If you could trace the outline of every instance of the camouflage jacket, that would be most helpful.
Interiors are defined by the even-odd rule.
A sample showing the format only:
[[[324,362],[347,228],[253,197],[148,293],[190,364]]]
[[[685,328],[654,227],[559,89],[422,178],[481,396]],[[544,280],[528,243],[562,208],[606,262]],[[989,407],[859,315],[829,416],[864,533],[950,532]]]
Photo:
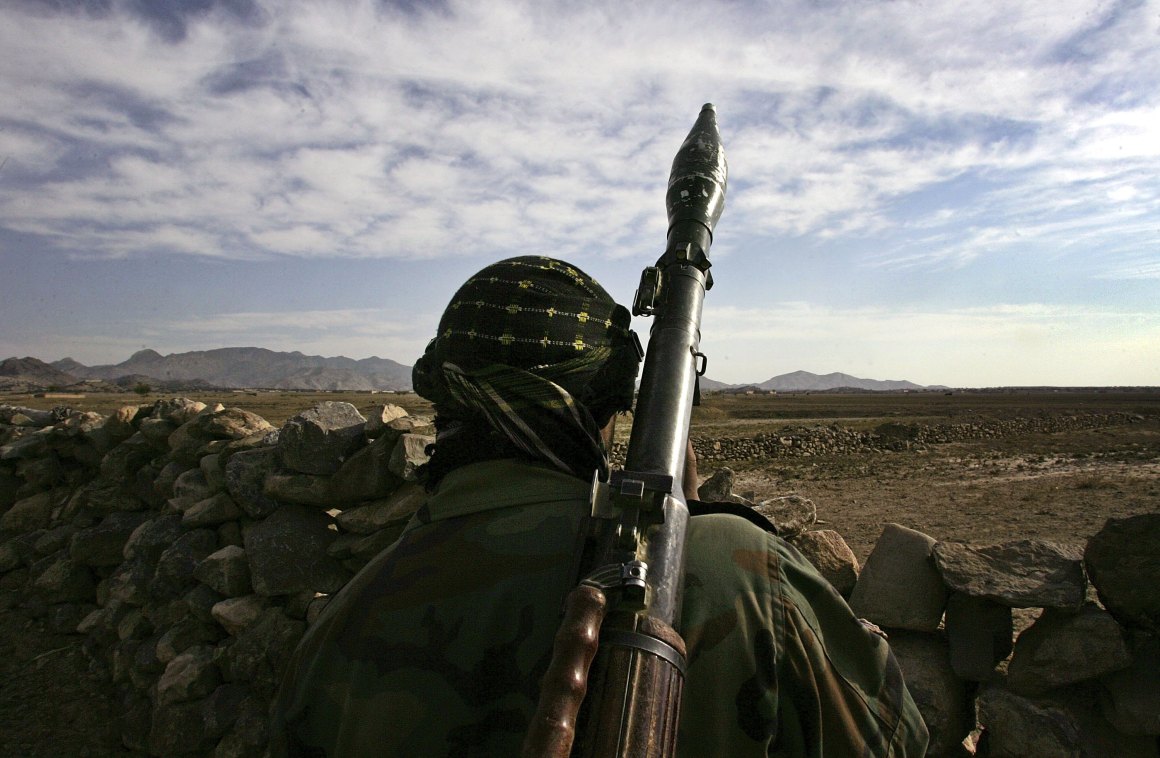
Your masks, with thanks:
[[[518,756],[550,654],[563,597],[571,587],[576,534],[587,507],[588,484],[556,471],[511,460],[468,465],[449,474],[394,545],[378,556],[335,597],[304,638],[290,664],[274,711],[272,754],[303,756]],[[863,628],[841,598],[793,546],[734,515],[706,515],[690,519],[685,598],[677,629],[687,642],[689,666],[683,701],[678,753],[683,756],[922,756],[928,734],[885,641]]]

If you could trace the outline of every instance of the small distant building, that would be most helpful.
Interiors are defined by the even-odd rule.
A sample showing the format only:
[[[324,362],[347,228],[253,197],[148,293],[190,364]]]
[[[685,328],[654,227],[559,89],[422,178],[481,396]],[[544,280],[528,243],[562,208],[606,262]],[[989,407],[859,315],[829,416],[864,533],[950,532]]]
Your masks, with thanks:
[[[721,390],[722,394],[739,395],[776,395],[778,391],[770,389],[765,389],[755,385],[747,385],[738,387],[731,387]]]

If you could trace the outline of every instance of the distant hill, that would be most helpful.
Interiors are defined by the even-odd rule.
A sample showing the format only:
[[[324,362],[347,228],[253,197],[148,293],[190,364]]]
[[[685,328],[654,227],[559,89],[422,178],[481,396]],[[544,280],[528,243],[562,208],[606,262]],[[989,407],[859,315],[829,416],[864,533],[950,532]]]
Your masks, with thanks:
[[[799,390],[813,390],[820,391],[846,388],[866,390],[890,390],[923,389],[922,386],[906,380],[883,380],[865,379],[838,372],[823,375],[819,375],[804,371],[797,371],[773,377],[759,384],[760,388],[780,391]]]
[[[70,374],[51,364],[35,358],[8,358],[0,362],[0,376],[6,377],[16,381],[48,385],[53,384],[64,385],[77,383],[77,376]]]
[[[736,386],[711,379],[706,376],[699,377],[699,386],[702,391],[711,391],[727,389]]]
[[[931,389],[947,389],[942,386],[924,386],[903,380],[881,380],[865,379],[838,372],[820,375],[805,371],[797,371],[780,375],[756,384],[732,385],[719,382],[703,377],[700,382],[703,390],[739,389],[743,387],[782,392],[799,391],[830,391],[844,389],[870,391],[889,391]]]
[[[35,358],[29,357],[21,358],[11,357],[0,362],[0,386],[9,387],[27,386],[44,388],[57,386],[61,387],[74,384],[78,381],[78,377],[59,368]]]
[[[56,369],[80,378],[117,382],[123,377],[132,377],[134,382],[155,383],[161,386],[189,385],[193,387],[242,388],[271,388],[297,390],[407,390],[411,388],[411,367],[388,359],[373,357],[359,360],[343,357],[308,356],[300,352],[279,352],[255,347],[237,347],[163,355],[152,349],[141,350],[122,363],[88,367],[68,357],[50,365]]]

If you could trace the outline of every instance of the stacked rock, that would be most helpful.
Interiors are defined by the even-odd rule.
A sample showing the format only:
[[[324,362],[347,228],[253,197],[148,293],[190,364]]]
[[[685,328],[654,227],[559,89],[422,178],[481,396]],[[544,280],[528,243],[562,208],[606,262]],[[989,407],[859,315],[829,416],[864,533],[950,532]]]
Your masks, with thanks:
[[[0,610],[22,604],[58,631],[84,634],[86,650],[121,692],[125,746],[152,755],[259,756],[266,750],[269,706],[289,656],[328,598],[374,555],[395,539],[423,498],[413,479],[432,437],[430,419],[412,417],[397,406],[384,406],[368,421],[349,403],[323,403],[291,419],[279,430],[252,413],[179,399],[123,408],[105,418],[97,414],[0,409]]]
[[[793,426],[782,428],[776,433],[761,432],[750,437],[693,438],[693,446],[700,461],[734,461],[758,458],[805,458],[829,455],[928,449],[930,445],[1035,433],[1052,433],[1139,423],[1143,418],[1133,413],[1090,413],[1070,415],[1053,415],[1007,419],[981,419],[971,422],[948,424],[914,424],[884,423],[872,430],[855,430],[835,424],[824,426]],[[623,447],[617,446],[613,453],[623,455]]]
[[[888,631],[891,645],[932,734],[929,756],[967,755],[971,746],[979,756],[1157,756],[1160,731],[1160,627],[1160,514],[1112,520],[1083,547],[1026,539],[984,546],[939,541],[896,524],[887,525],[865,564],[849,599],[852,610]],[[1037,609],[1037,618],[1013,640],[1013,609]]]

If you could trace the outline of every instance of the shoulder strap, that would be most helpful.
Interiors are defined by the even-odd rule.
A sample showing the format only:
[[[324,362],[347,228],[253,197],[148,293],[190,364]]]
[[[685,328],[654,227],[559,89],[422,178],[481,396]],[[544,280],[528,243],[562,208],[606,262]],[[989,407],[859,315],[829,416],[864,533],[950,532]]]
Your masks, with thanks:
[[[763,515],[752,508],[741,504],[727,501],[711,502],[706,502],[690,499],[687,503],[691,517],[713,514],[725,514],[737,516],[744,519],[768,532],[777,535],[779,531],[776,525]]]

